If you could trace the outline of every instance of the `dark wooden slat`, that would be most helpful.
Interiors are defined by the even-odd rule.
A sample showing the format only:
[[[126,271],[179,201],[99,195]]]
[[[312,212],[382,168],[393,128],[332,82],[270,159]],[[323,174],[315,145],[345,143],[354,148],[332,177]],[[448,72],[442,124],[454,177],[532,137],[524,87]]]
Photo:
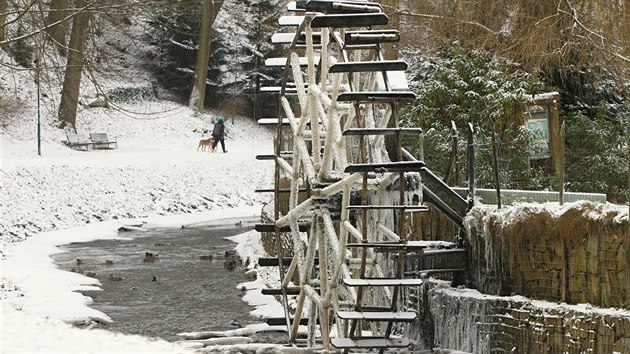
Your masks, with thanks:
[[[411,322],[415,320],[418,315],[414,312],[370,312],[348,311],[338,311],[337,316],[342,319],[353,320],[381,321],[402,322]]]
[[[261,289],[261,293],[264,295],[282,295],[283,293],[282,289],[272,288],[273,289],[268,288],[266,289]],[[286,294],[289,295],[299,295],[301,289],[298,287],[291,287],[286,289]],[[319,289],[315,289],[317,293],[319,293]]]
[[[359,27],[381,25],[386,25],[388,22],[388,17],[383,13],[377,13],[375,14],[347,14],[325,15],[319,15],[312,18],[311,25],[312,28],[318,28],[329,27],[334,28],[355,27]]]
[[[267,189],[257,189],[253,192],[258,193],[272,193],[276,192],[276,190],[271,188]],[[292,191],[289,189],[280,189],[279,188],[278,193],[289,193]],[[299,192],[307,192],[307,189],[299,189]]]
[[[386,348],[404,348],[410,346],[410,341],[405,338],[340,338],[336,337],[330,339],[330,344],[335,347],[341,349],[364,349],[379,348],[377,349]]]
[[[428,207],[420,205],[351,205],[346,208],[349,210],[367,210],[390,209],[397,210],[416,211],[428,211]]]
[[[291,44],[295,38],[295,33],[275,33],[271,38],[271,42],[274,44]],[[313,32],[313,44],[316,46],[321,44],[321,33],[317,32]],[[296,45],[306,45],[306,35],[303,31],[298,38]]]
[[[394,135],[411,135],[420,134],[423,132],[421,128],[351,128],[344,131],[341,135],[348,136],[353,136],[376,135],[387,135],[389,136]]]
[[[255,159],[256,158],[258,160],[274,160],[278,157],[280,157],[284,159],[290,159],[294,156],[291,154],[282,154],[282,152],[279,156],[277,155],[272,154],[256,155]]]
[[[278,266],[278,258],[276,257],[261,257],[263,258],[259,258],[257,262],[259,266]],[[290,264],[293,258],[294,257],[283,257],[282,263],[286,266]],[[320,259],[316,258],[314,260],[314,264],[317,265],[319,264],[319,260]]]
[[[362,307],[361,305],[361,310],[367,312],[391,312],[391,306],[367,306],[363,305]]]
[[[286,319],[283,317],[269,317],[271,318],[266,318],[266,323],[271,326],[279,326],[286,325]],[[308,325],[308,318],[301,318],[300,320],[300,324],[303,325]],[[293,323],[294,318],[290,318],[291,323]]]
[[[420,169],[420,172],[422,181],[423,197],[428,201],[432,203],[458,225],[463,226],[463,220],[468,210],[468,202],[427,168]]]
[[[344,171],[344,172],[348,173],[363,172],[376,172],[380,173],[389,172],[399,172],[414,171],[418,171],[425,166],[424,162],[420,161],[413,161],[411,162],[396,162],[390,163],[368,164],[356,164],[348,165]]]
[[[262,289],[261,292],[264,295],[282,295],[283,293],[282,289],[273,289],[265,288],[267,289]],[[287,288],[286,290],[286,294],[289,295],[299,295],[300,291],[300,288]]]
[[[367,45],[371,45],[375,44],[397,42],[400,40],[400,35],[399,31],[395,30],[372,30],[370,31],[346,31],[344,38],[344,42],[345,46]]]
[[[421,254],[424,256],[438,256],[450,254],[465,254],[468,250],[464,248],[451,248],[449,249],[424,249],[423,253]]]
[[[422,285],[423,281],[422,279],[408,279],[386,278],[371,278],[367,279],[343,279],[343,283],[349,286],[357,287],[370,286],[417,286]]]
[[[303,12],[305,11],[304,4],[305,6],[305,1],[290,1],[286,6],[287,11],[290,12]],[[297,4],[300,3],[302,4]]]
[[[396,71],[403,71],[407,69],[407,62],[400,60],[390,60],[388,61],[374,61],[352,62],[340,62],[332,65],[329,70],[330,73],[341,73],[364,72],[373,72]]]
[[[255,230],[259,232],[275,232],[276,228],[275,224],[256,224],[255,226]],[[308,231],[308,225],[303,223],[298,225],[299,227],[299,231],[304,232]],[[291,230],[289,226],[287,225],[288,226],[284,226],[279,229],[280,232],[290,232]]]
[[[415,101],[416,97],[415,93],[408,91],[384,91],[380,92],[346,92],[339,95],[336,101],[343,102],[375,103],[407,102],[411,103],[411,102]]]
[[[376,252],[413,252],[421,256],[423,252],[426,248],[426,245],[413,244],[409,244],[394,242],[392,243],[353,243],[347,244],[347,247],[358,248],[372,248]]]
[[[257,121],[259,125],[276,125],[280,122],[280,118],[262,118]],[[281,124],[284,126],[289,126],[290,124],[288,119],[287,118],[283,118],[282,120],[281,118]]]

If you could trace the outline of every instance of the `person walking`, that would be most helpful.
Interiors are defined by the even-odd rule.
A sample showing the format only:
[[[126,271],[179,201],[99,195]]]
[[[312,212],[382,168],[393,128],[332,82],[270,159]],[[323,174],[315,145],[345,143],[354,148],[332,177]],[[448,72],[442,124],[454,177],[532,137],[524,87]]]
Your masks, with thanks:
[[[217,123],[215,124],[212,132],[213,142],[212,148],[214,152],[216,149],[217,143],[220,142],[223,152],[226,153],[227,151],[225,148],[224,138],[225,134],[225,129],[224,120],[222,116],[220,116]]]

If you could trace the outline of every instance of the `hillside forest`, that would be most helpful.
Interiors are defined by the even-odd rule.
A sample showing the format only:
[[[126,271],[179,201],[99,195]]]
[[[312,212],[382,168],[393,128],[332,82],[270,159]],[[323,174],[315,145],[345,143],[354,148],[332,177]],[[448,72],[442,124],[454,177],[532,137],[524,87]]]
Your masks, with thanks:
[[[421,156],[451,185],[466,186],[466,138],[469,125],[474,128],[477,187],[569,191],[606,193],[610,202],[623,203],[629,201],[630,53],[630,2],[626,0],[551,0],[547,1],[493,0],[465,1],[381,0],[392,27],[401,31],[401,41],[387,49],[390,57],[401,57],[409,63],[407,78],[418,99],[403,110],[404,124],[424,128],[423,144],[407,141],[409,151]],[[43,108],[58,128],[76,132],[82,110],[95,106],[119,109],[118,103],[134,99],[176,101],[199,112],[209,109],[256,118],[275,115],[277,102],[260,94],[259,87],[278,84],[276,76],[263,65],[265,58],[283,56],[283,48],[274,47],[269,40],[288,1],[270,0],[115,0],[0,0],[0,125],[18,124],[21,107],[35,103],[20,96],[11,77],[15,72],[28,73],[41,92]],[[562,136],[562,160],[552,161],[536,130],[527,129],[527,119],[540,107],[535,98],[546,93],[556,93],[546,104],[558,113]]]

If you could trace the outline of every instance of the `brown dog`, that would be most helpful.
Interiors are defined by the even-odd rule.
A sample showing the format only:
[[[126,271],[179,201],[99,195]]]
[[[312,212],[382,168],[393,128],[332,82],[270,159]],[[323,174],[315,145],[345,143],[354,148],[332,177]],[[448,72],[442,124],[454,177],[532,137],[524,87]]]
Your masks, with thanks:
[[[198,150],[201,148],[202,151],[206,151],[206,148],[211,148],[213,144],[214,141],[213,138],[209,138],[205,139],[202,139],[199,141]]]

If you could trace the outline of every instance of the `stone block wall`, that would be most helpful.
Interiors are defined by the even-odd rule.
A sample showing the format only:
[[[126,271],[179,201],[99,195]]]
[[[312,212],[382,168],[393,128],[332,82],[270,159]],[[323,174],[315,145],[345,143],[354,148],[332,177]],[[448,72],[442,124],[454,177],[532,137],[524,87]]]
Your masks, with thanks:
[[[628,232],[627,210],[589,202],[578,202],[555,208],[534,204],[526,204],[502,210],[480,207],[474,208],[466,219],[470,246],[471,272],[472,286],[483,293],[498,295],[521,295],[531,298],[571,304],[588,303],[595,306],[630,308],[630,236]]]
[[[470,248],[467,287],[451,287],[451,282],[432,279],[419,288],[410,288],[405,293],[407,310],[418,312],[418,319],[406,328],[417,350],[440,348],[475,353],[630,353],[630,239],[628,220],[628,207],[581,202],[560,206],[556,205],[524,204],[498,210],[494,207],[474,207],[465,220]]]
[[[407,309],[417,311],[419,315],[415,323],[409,326],[409,333],[416,349],[439,348],[475,353],[500,353],[504,352],[529,354],[586,353],[630,353],[630,311],[619,309],[607,309],[597,308],[587,305],[568,305],[528,299],[521,296],[497,296],[482,294],[476,290],[465,288],[453,288],[445,281],[429,281],[422,289],[419,297],[410,296]]]

